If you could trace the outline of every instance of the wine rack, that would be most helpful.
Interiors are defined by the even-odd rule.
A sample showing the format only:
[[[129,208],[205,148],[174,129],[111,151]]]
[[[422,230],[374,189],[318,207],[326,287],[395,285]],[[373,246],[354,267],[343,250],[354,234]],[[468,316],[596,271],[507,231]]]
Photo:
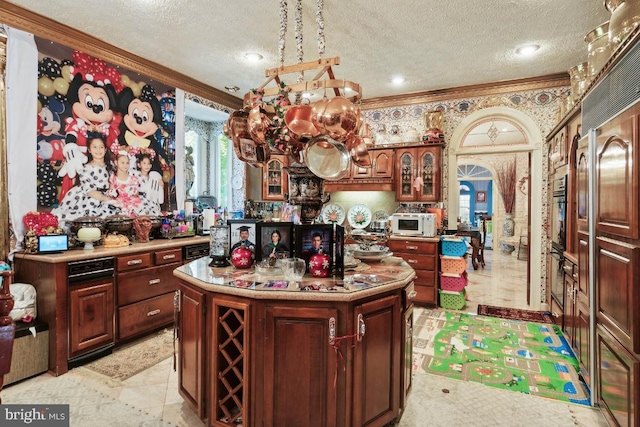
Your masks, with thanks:
[[[216,364],[214,405],[215,409],[215,419],[222,425],[235,425],[239,423],[247,423],[244,407],[246,388],[246,380],[248,376],[245,370],[245,357],[247,336],[246,332],[247,314],[246,306],[239,305],[239,307],[217,306],[218,329],[217,334],[217,345],[215,359]]]

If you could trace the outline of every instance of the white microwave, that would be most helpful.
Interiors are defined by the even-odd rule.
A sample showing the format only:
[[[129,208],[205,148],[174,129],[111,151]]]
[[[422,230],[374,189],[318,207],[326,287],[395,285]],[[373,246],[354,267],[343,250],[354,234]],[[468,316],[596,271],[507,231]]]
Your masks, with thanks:
[[[435,237],[437,234],[437,229],[436,214],[430,213],[395,213],[390,217],[392,234],[410,236]]]

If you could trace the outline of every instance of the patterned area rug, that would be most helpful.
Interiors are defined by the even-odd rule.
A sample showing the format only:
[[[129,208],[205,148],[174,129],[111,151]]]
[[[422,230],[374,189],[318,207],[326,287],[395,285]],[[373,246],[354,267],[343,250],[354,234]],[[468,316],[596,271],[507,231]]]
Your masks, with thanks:
[[[480,315],[515,320],[543,323],[554,323],[552,316],[549,312],[542,312],[518,309],[484,305],[478,305],[477,313]]]
[[[114,350],[112,354],[101,358],[83,366],[87,368],[118,380],[124,380],[172,356],[173,352],[173,330],[167,329],[155,334]]]
[[[142,411],[103,394],[72,379],[70,374],[48,378],[44,381],[35,380],[14,384],[2,390],[3,404],[23,404],[27,405],[46,404],[69,404],[69,426],[74,427],[99,427],[126,426],[163,427],[171,425]]]
[[[414,322],[414,343],[413,368],[416,372],[440,375],[465,381],[471,381],[492,387],[555,399],[589,406],[589,390],[579,374],[579,364],[557,325],[510,320],[439,310],[426,310]]]

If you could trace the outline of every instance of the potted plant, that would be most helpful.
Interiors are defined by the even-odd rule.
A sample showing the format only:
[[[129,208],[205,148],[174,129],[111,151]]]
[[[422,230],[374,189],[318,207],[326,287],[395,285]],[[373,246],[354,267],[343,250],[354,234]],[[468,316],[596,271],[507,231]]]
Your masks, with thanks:
[[[512,216],[514,212],[515,205],[517,181],[516,168],[516,162],[514,160],[503,165],[496,173],[496,181],[499,193],[502,199],[504,205],[506,217],[503,226],[502,237],[510,237],[514,235],[514,229],[515,223]]]

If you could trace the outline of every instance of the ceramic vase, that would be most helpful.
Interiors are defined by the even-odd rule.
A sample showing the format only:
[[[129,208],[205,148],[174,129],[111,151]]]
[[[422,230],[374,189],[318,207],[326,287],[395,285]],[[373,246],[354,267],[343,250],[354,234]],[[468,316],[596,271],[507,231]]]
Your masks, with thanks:
[[[502,237],[510,237],[514,236],[515,223],[511,213],[506,213],[504,221],[502,225]],[[501,249],[502,253],[511,254],[515,250],[515,246],[503,243],[501,245]]]

